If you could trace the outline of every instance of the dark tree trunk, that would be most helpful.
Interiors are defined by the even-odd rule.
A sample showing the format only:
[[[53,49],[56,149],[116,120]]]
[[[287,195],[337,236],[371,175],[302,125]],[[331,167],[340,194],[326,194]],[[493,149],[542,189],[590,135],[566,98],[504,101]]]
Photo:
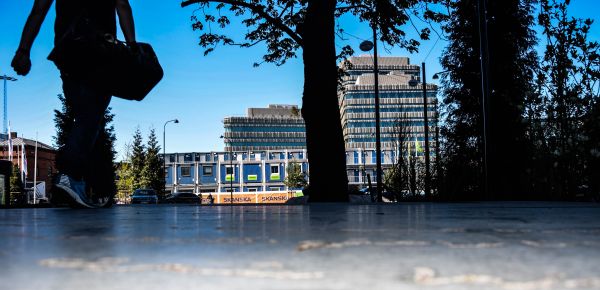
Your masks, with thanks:
[[[348,180],[346,171],[345,152],[337,95],[337,71],[335,41],[335,0],[309,0],[304,24],[302,28],[304,72],[305,77],[302,112],[306,125],[308,160],[310,165],[310,180],[309,193],[311,202],[348,202]]]

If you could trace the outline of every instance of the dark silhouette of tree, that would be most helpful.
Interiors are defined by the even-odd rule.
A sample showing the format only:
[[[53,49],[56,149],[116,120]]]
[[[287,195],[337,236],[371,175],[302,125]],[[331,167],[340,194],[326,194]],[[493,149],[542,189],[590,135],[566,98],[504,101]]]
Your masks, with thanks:
[[[531,145],[525,135],[526,127],[523,118],[526,98],[533,93],[533,69],[536,65],[536,55],[533,48],[536,43],[535,32],[531,29],[534,22],[532,0],[508,0],[506,1],[488,1],[487,24],[489,45],[489,90],[487,112],[487,128],[488,168],[490,198],[496,199],[523,198],[526,193],[526,174],[528,170]],[[482,160],[483,156],[483,129],[481,68],[479,58],[479,42],[478,1],[462,0],[449,1],[450,19],[444,27],[448,34],[450,43],[444,52],[441,65],[448,71],[442,82],[446,122],[442,132],[446,141],[444,151],[444,165],[445,172],[442,188],[447,198],[470,199],[481,199],[483,190]]]
[[[116,179],[116,167],[115,162],[116,152],[114,149],[114,144],[116,140],[114,127],[112,124],[114,118],[114,114],[110,113],[111,108],[108,108],[105,113],[102,122],[101,130],[100,130],[89,161],[90,164],[84,177],[90,189],[91,199],[103,199],[107,198],[112,203],[113,199],[117,192]]]
[[[546,168],[542,173],[550,178],[538,180],[549,185],[545,188],[554,198],[565,199],[573,199],[577,193],[590,186],[597,188],[598,176],[598,125],[598,104],[600,69],[599,44],[589,40],[588,36],[593,21],[589,19],[578,19],[569,15],[569,0],[541,0],[538,20],[545,38],[545,50],[538,77],[540,99],[545,109],[542,115],[542,127],[536,150],[538,163],[538,167]]]
[[[105,112],[102,122],[102,126],[92,151],[91,158],[83,175],[92,199],[108,199],[112,202],[112,198],[116,193],[116,181],[115,183],[116,170],[114,163],[115,158],[114,143],[116,139],[114,132],[114,128],[111,124],[114,118],[110,106]],[[64,163],[61,152],[64,148],[69,134],[74,122],[73,111],[71,106],[63,95],[59,94],[58,97],[62,105],[61,110],[54,110],[55,115],[54,119],[56,128],[56,135],[54,139],[55,146],[59,149],[56,159],[56,165],[59,172],[64,171]],[[66,203],[65,197],[56,196],[52,197],[54,204],[61,204]]]
[[[348,182],[345,163],[345,152],[337,96],[339,75],[337,60],[354,52],[350,47],[345,47],[337,54],[335,46],[335,32],[340,31],[335,24],[336,18],[345,13],[352,13],[361,21],[378,22],[382,40],[392,45],[403,45],[414,51],[419,42],[407,39],[400,27],[409,21],[407,7],[425,1],[407,0],[400,1],[380,0],[367,1],[345,0],[264,0],[187,0],[182,2],[182,7],[197,3],[202,16],[192,16],[192,29],[204,31],[200,37],[200,46],[206,48],[205,54],[210,53],[218,44],[248,47],[264,42],[267,50],[262,61],[282,65],[289,59],[297,56],[296,51],[301,47],[304,66],[304,82],[303,103],[301,112],[306,124],[308,158],[310,163],[310,200],[314,202],[337,201],[348,201]],[[241,42],[217,32],[218,28],[224,28],[230,24],[230,16],[240,17],[245,16],[241,23],[249,29]],[[429,20],[438,14],[432,12],[423,15]],[[429,30],[422,30],[422,38],[428,37]],[[210,10],[211,2],[216,10]]]

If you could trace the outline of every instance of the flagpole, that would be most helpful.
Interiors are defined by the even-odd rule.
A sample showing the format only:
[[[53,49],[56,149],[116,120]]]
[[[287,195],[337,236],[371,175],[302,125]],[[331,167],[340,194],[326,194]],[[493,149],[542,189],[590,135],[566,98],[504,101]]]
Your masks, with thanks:
[[[38,144],[38,132],[36,132],[35,152],[34,155],[34,182],[33,186],[34,190],[33,189],[34,199],[34,204],[38,203],[37,202],[37,168]]]
[[[23,154],[22,145],[21,146],[17,145],[17,163],[20,169],[21,177],[21,181],[24,182],[24,188],[26,188],[26,184],[24,180],[24,173],[22,155]]]
[[[8,123],[8,148],[9,152],[8,153],[8,159],[12,164],[13,158],[13,150],[12,135],[10,125],[10,120]]]

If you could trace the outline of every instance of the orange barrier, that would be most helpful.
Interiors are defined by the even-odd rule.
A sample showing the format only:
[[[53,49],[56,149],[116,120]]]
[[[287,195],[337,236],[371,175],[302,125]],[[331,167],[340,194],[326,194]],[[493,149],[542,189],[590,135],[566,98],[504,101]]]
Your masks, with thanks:
[[[275,204],[283,204],[288,200],[296,195],[295,191],[284,192],[252,192],[233,193],[233,198],[230,193],[223,192],[219,193],[210,193],[214,200],[214,204]],[[209,193],[202,193],[201,196],[202,200],[202,204],[210,204]]]

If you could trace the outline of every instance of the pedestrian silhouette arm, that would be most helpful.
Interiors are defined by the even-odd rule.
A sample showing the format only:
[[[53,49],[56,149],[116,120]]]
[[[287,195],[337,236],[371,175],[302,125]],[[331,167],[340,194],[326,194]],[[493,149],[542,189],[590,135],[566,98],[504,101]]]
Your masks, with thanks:
[[[131,7],[128,0],[117,0],[116,7],[117,12],[121,29],[125,37],[126,42],[130,43],[134,43],[136,42],[134,21]]]
[[[30,50],[50,7],[54,0],[35,0],[34,4],[25,24],[22,34],[19,46],[11,64],[15,71],[20,75],[26,75],[29,71],[31,67],[30,56]]]

